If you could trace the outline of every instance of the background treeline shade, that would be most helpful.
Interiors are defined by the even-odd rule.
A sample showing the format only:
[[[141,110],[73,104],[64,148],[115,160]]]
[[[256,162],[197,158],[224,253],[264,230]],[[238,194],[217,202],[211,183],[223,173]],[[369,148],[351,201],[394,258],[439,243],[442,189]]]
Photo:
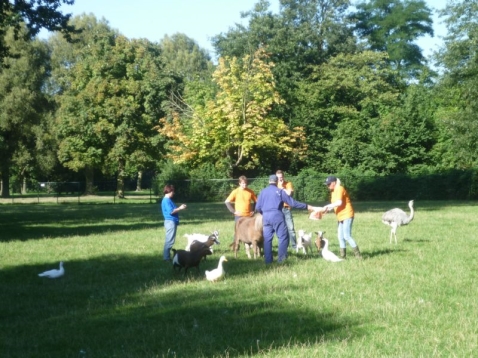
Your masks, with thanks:
[[[478,170],[450,170],[442,173],[424,174],[392,174],[384,177],[370,176],[349,172],[342,173],[339,178],[353,200],[368,201],[395,200],[478,200]],[[196,202],[212,202],[223,201],[231,191],[238,186],[237,180],[196,178],[185,180],[176,179],[166,181],[158,180],[151,183],[156,189],[155,193],[161,197],[163,188],[166,183],[172,183],[176,189],[176,200]],[[330,192],[324,184],[327,174],[315,171],[311,169],[307,169],[293,177],[286,178],[294,183],[294,199],[311,203],[322,203],[330,200]],[[268,177],[261,178],[249,178],[248,187],[258,193],[268,185]]]
[[[433,177],[440,184],[450,177],[467,178],[454,173],[474,173],[478,159],[478,121],[477,115],[478,53],[477,1],[451,1],[440,14],[448,29],[443,48],[427,60],[415,41],[422,36],[433,34],[432,11],[422,0],[361,1],[353,6],[349,0],[281,0],[279,13],[271,13],[268,1],[261,0],[249,11],[243,14],[247,24],[234,26],[211,39],[217,55],[215,60],[192,39],[182,34],[167,35],[158,43],[142,39],[129,39],[92,15],[83,15],[70,19],[57,13],[58,1],[43,0],[38,3],[51,6],[51,12],[35,13],[35,7],[28,9],[28,14],[10,2],[0,23],[1,58],[3,65],[0,71],[0,151],[1,196],[6,197],[22,183],[84,181],[85,193],[93,193],[95,180],[115,180],[117,196],[123,197],[125,179],[136,179],[140,191],[142,176],[153,177],[159,182],[193,179],[227,179],[245,175],[252,178],[265,177],[279,168],[298,181],[305,199],[324,196],[321,178],[317,189],[313,178],[319,173],[343,173],[351,192],[359,199],[374,199],[372,192],[383,191],[377,198],[402,198],[396,187],[411,186],[414,198],[474,198],[473,189],[466,194],[428,183],[422,191],[422,183]],[[190,196],[206,200],[224,189],[189,188]],[[44,42],[34,37],[38,26],[60,31]],[[386,190],[385,177],[403,182]],[[36,18],[37,27],[28,22]]]

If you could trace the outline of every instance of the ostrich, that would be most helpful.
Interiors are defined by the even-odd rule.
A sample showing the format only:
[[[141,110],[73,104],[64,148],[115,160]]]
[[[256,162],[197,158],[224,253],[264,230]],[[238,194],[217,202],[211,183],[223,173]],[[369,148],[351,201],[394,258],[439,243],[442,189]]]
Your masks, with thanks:
[[[396,230],[400,226],[409,224],[413,220],[414,214],[413,203],[415,201],[411,200],[408,205],[410,209],[410,214],[409,216],[402,210],[398,208],[391,209],[383,214],[382,218],[382,222],[387,225],[391,226],[390,241],[390,245],[392,241],[392,234],[395,238],[395,244],[397,244]]]

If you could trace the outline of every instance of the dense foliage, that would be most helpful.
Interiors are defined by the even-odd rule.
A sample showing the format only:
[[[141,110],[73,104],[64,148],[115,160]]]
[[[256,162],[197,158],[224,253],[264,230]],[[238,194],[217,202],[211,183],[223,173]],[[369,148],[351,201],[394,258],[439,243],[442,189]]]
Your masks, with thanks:
[[[18,8],[20,1],[10,2],[0,20],[3,50],[8,48],[11,54],[0,74],[0,135],[2,187],[2,196],[9,196],[10,180],[40,180],[64,173],[80,173],[86,177],[87,191],[92,192],[95,175],[118,180],[117,194],[121,197],[123,179],[138,177],[138,189],[143,172],[155,172],[162,182],[192,178],[201,180],[264,176],[279,168],[298,178],[310,178],[310,173],[338,173],[346,176],[380,178],[395,175],[418,177],[473,170],[478,163],[477,76],[477,1],[451,1],[441,14],[449,30],[443,46],[432,58],[426,59],[415,41],[420,37],[433,34],[431,11],[423,0],[361,1],[354,8],[349,0],[281,0],[278,13],[270,12],[268,0],[259,0],[251,10],[241,15],[249,22],[212,37],[217,62],[192,39],[183,34],[166,35],[159,43],[127,38],[111,28],[107,21],[84,15],[71,19],[56,12],[59,1],[43,1],[37,17]],[[29,39],[41,26],[62,31],[43,42]],[[215,195],[192,185],[192,191],[205,198]],[[314,192],[305,180],[300,185]],[[432,59],[437,67],[427,67]],[[12,10],[18,15],[13,23]]]

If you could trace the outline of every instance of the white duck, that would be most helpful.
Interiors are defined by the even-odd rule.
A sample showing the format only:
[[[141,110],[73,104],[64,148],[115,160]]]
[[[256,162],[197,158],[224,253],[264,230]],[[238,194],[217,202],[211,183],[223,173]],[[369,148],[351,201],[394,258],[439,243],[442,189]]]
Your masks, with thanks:
[[[326,261],[335,262],[343,261],[344,260],[340,258],[333,253],[334,252],[329,251],[328,246],[328,239],[324,238],[321,239],[325,242],[323,249],[322,247],[322,255],[323,257]]]
[[[60,262],[59,267],[59,269],[54,269],[46,271],[42,273],[38,274],[38,276],[43,277],[54,278],[58,278],[64,275],[65,271],[63,267],[63,262]]]
[[[227,259],[224,255],[220,257],[218,267],[215,269],[210,271],[206,270],[205,272],[206,278],[208,281],[215,282],[223,278],[225,274],[225,272],[223,268],[223,262],[226,261],[227,263]]]

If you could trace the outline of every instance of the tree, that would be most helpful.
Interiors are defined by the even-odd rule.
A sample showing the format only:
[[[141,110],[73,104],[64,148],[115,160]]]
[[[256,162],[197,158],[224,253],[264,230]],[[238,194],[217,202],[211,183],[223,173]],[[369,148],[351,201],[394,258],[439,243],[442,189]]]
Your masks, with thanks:
[[[306,165],[323,171],[336,172],[343,168],[355,168],[366,162],[370,157],[367,153],[371,141],[370,132],[373,121],[383,116],[397,106],[400,86],[396,75],[388,64],[386,54],[367,51],[352,55],[339,55],[331,59],[326,63],[314,68],[313,74],[308,81],[304,81],[300,86],[299,96],[298,121],[302,122],[305,128],[308,150],[306,158]]]
[[[312,66],[320,65],[340,53],[351,53],[356,51],[355,39],[346,14],[350,4],[350,0],[280,0],[280,10],[278,14],[273,14],[268,10],[269,2],[260,0],[252,10],[241,15],[245,18],[249,18],[249,23],[247,27],[239,25],[231,29],[225,34],[216,35],[212,41],[217,53],[223,56],[234,56],[238,58],[254,53],[259,47],[264,47],[270,55],[270,59],[275,65],[272,69],[277,85],[277,90],[286,103],[273,108],[274,115],[284,120],[287,125],[291,128],[302,125],[297,119],[296,109],[299,99],[297,95],[299,84],[310,76]]]
[[[442,67],[444,71],[443,75],[437,86],[437,94],[438,107],[436,115],[436,122],[439,129],[439,140],[435,148],[436,157],[440,168],[453,168],[466,169],[478,166],[478,44],[476,40],[478,36],[478,4],[476,0],[469,1],[451,1],[441,13],[447,27],[448,33],[444,40],[444,46],[436,55],[437,64]]]
[[[300,140],[302,132],[300,128],[289,130],[283,121],[271,115],[271,107],[283,103],[275,88],[275,84],[271,69],[273,64],[267,61],[267,55],[264,49],[260,49],[252,56],[247,55],[240,61],[236,58],[220,58],[218,66],[213,76],[219,89],[214,101],[209,101],[202,107],[196,107],[191,118],[184,118],[175,113],[171,119],[162,119],[158,131],[172,139],[170,155],[177,163],[187,162],[195,166],[208,162],[217,163],[231,178],[239,169],[244,170],[260,167],[261,159],[259,152],[264,151],[275,152],[275,158],[296,151],[300,153],[303,148]]]
[[[4,0],[0,2],[0,59],[2,60],[9,55],[9,45],[4,41],[9,28],[13,28],[14,38],[16,41],[20,35],[25,40],[30,39],[39,33],[41,27],[51,31],[60,31],[68,38],[73,29],[68,23],[71,14],[64,15],[57,10],[62,4],[73,5],[75,0],[38,0],[34,1],[18,0]],[[23,24],[26,24],[27,31],[22,30]]]
[[[192,81],[198,78],[202,78],[211,74],[212,63],[209,55],[206,50],[200,48],[198,44],[193,40],[189,38],[184,34],[177,33],[171,36],[165,35],[160,43],[161,49],[161,55],[167,68],[177,74],[181,77],[188,81]]]
[[[41,147],[36,147],[42,135],[42,122],[49,104],[44,94],[41,90],[47,74],[48,54],[46,46],[38,41],[29,41],[15,40],[13,30],[9,30],[5,38],[6,44],[14,57],[4,59],[7,66],[0,73],[0,150],[2,154],[0,160],[0,170],[2,178],[2,188],[1,197],[9,197],[10,178],[12,174],[11,169],[15,167],[17,176],[25,178],[37,165],[40,153],[45,153]]]
[[[388,52],[390,63],[399,71],[407,77],[416,77],[420,68],[424,66],[426,61],[419,46],[414,42],[420,37],[426,35],[433,36],[433,23],[431,10],[426,5],[425,0],[371,0],[367,2],[364,1],[356,5],[357,10],[350,18],[356,21],[355,28],[360,37],[366,40],[367,46],[370,50]]]
[[[62,64],[54,74],[57,76],[56,88],[58,92],[59,108],[57,116],[57,131],[59,142],[58,157],[65,166],[75,171],[85,170],[88,191],[92,191],[93,169],[99,169],[105,174],[118,176],[117,195],[123,197],[123,181],[126,176],[135,174],[149,166],[161,155],[161,140],[153,129],[155,121],[164,115],[162,104],[177,84],[176,79],[163,72],[164,65],[161,60],[159,45],[153,44],[146,40],[129,40],[111,30],[105,22],[98,22],[92,17],[84,16],[73,20],[83,31],[76,44],[72,45],[72,53],[68,56],[55,57],[56,63]],[[58,53],[63,54],[64,48],[60,47]]]

